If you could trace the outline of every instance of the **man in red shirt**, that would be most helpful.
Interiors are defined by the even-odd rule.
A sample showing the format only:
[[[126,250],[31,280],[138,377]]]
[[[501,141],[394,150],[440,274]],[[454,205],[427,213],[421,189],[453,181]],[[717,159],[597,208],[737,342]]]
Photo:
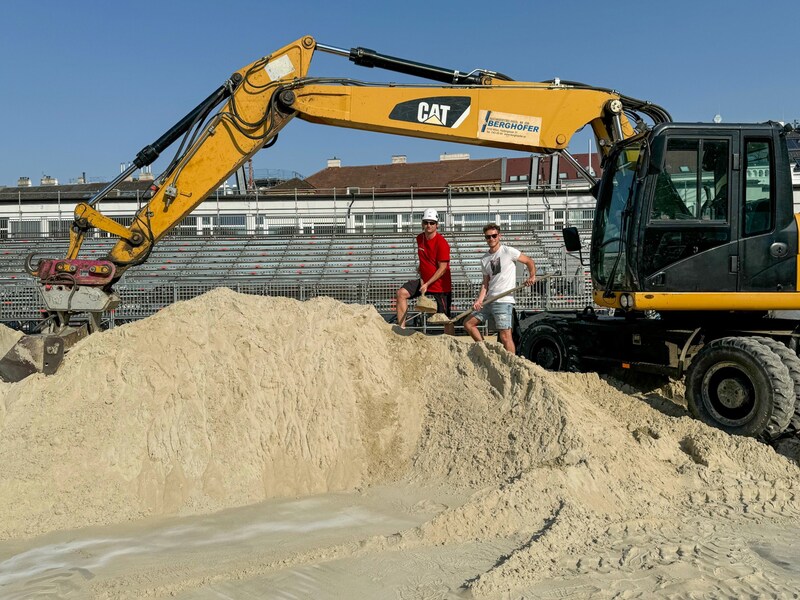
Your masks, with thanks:
[[[449,318],[452,299],[450,260],[450,248],[448,243],[442,235],[438,233],[438,225],[439,219],[437,211],[433,209],[425,209],[422,220],[423,231],[416,238],[419,261],[418,267],[419,279],[406,282],[396,293],[397,324],[404,329],[408,307],[408,300],[416,298],[423,294],[428,294],[437,301],[437,312],[445,314]],[[452,323],[447,323],[444,327],[445,333],[454,335],[454,327]]]

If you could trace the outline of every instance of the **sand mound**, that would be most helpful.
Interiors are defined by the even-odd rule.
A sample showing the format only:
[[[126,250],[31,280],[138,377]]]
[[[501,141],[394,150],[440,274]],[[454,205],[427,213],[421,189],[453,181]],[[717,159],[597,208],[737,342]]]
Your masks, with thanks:
[[[6,387],[0,453],[6,464],[3,474],[3,536],[16,536],[90,524],[121,521],[154,514],[203,512],[260,501],[267,498],[346,490],[404,476],[474,487],[495,483],[543,461],[553,460],[573,444],[560,399],[541,371],[499,349],[453,339],[397,336],[372,308],[345,305],[324,297],[308,302],[240,295],[224,288],[188,302],[177,304],[148,319],[90,337],[70,352],[56,377],[37,376]],[[547,410],[530,410],[543,401]]]
[[[9,350],[23,334],[20,332],[10,328],[4,325],[0,324],[0,357],[4,356]]]
[[[634,396],[592,374],[552,374],[507,353],[497,344],[475,344],[460,338],[397,335],[371,307],[345,305],[324,297],[306,302],[241,295],[221,288],[193,300],[171,306],[151,318],[87,338],[71,351],[58,374],[0,387],[5,412],[0,412],[0,537],[12,538],[98,523],[122,522],[150,515],[202,513],[276,497],[355,489],[394,480],[475,490],[467,504],[446,510],[420,527],[368,543],[370,548],[407,548],[483,540],[512,539],[514,549],[469,585],[477,596],[496,597],[533,589],[544,578],[595,572],[604,563],[639,571],[678,552],[682,561],[704,551],[703,542],[677,552],[674,541],[734,533],[737,519],[800,519],[800,467],[754,439],[734,438],[691,419],[670,397],[670,389]]]
[[[172,306],[149,319],[92,336],[71,350],[56,377],[36,376],[3,388],[6,411],[0,444],[4,465],[1,490],[3,536],[37,533],[51,529],[131,519],[141,515],[198,512],[251,503],[270,497],[351,489],[403,469],[415,449],[424,400],[419,390],[438,351],[429,343],[422,351],[412,352],[413,340],[393,335],[373,309],[320,299],[303,304],[287,299],[244,296],[222,288],[197,299]]]

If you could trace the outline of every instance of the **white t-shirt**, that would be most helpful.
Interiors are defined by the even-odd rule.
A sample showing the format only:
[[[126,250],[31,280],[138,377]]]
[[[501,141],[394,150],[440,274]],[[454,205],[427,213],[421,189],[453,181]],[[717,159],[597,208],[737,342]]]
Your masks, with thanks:
[[[486,298],[508,291],[516,286],[516,267],[515,263],[521,255],[520,251],[509,246],[501,245],[495,253],[488,252],[481,257],[482,273],[490,278]],[[499,303],[516,303],[512,294],[495,301]]]

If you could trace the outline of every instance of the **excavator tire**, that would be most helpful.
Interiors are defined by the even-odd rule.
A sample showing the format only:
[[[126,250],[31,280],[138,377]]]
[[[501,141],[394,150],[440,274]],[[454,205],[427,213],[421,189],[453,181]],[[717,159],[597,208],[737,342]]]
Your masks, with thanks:
[[[758,336],[754,338],[768,347],[779,356],[788,369],[794,385],[795,402],[788,426],[785,430],[784,434],[796,435],[800,430],[800,357],[793,351],[784,344],[777,340],[770,338]]]
[[[693,416],[706,423],[732,434],[755,437],[770,441],[779,436],[786,428],[794,411],[795,398],[794,384],[788,369],[775,352],[756,338],[748,337],[725,337],[713,341],[701,349],[693,359],[686,376],[686,398],[689,409]]]
[[[521,355],[548,370],[557,371],[580,372],[580,354],[572,333],[564,320],[551,320],[532,324],[522,334],[519,346]]]

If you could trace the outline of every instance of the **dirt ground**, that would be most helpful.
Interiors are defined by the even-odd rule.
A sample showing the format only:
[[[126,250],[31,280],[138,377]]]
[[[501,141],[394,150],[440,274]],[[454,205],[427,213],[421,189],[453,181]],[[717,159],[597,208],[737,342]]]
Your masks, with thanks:
[[[773,447],[711,429],[687,415],[678,383],[643,389],[592,374],[549,373],[497,345],[441,336],[400,335],[370,307],[342,304],[326,297],[308,301],[248,296],[221,288],[141,321],[88,337],[71,351],[58,373],[0,387],[0,598],[391,598],[404,599],[485,598],[799,598],[800,575],[800,442],[788,439]],[[13,344],[15,332],[0,330],[0,350]]]

